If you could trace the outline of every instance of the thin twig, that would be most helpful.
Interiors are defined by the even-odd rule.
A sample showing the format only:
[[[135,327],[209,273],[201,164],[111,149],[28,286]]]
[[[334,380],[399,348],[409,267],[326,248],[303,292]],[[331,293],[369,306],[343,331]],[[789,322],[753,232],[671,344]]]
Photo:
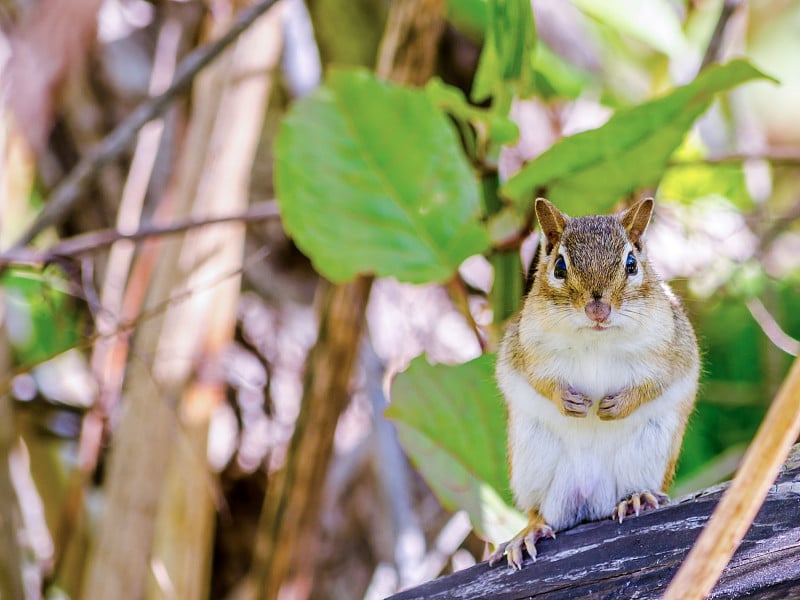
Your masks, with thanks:
[[[88,153],[51,193],[41,214],[15,244],[15,248],[21,248],[30,242],[47,227],[60,223],[83,197],[83,191],[101,167],[118,157],[132,142],[138,132],[145,124],[161,114],[191,83],[196,75],[216,58],[278,0],[262,0],[238,13],[229,30],[218,39],[198,48],[185,57],[177,67],[172,84],[161,94],[145,100],[92,150]]]
[[[761,328],[764,333],[777,348],[793,356],[800,354],[800,342],[787,334],[758,298],[750,298],[745,303],[751,315]]]
[[[487,351],[488,345],[487,339],[476,322],[471,312],[469,304],[469,299],[466,284],[458,272],[451,279],[446,282],[445,287],[454,306],[465,319],[468,325],[475,335],[481,349],[482,353]]]
[[[724,36],[724,32],[730,18],[741,3],[741,0],[724,0],[720,14],[700,66],[700,71],[717,61],[722,42]]]
[[[147,238],[181,233],[196,228],[228,222],[256,222],[280,217],[277,205],[273,200],[253,203],[247,210],[239,214],[205,219],[182,219],[166,225],[150,223],[131,233],[124,233],[114,229],[98,230],[65,239],[48,249],[40,250],[29,248],[13,248],[0,254],[0,268],[15,266],[39,267],[65,257],[71,258],[100,250],[120,240],[138,241]]]
[[[675,160],[668,163],[668,167],[673,168],[677,168],[685,166],[708,165],[736,165],[750,161],[765,161],[770,163],[774,167],[800,167],[800,154],[796,153],[777,153],[753,155],[741,154],[734,154],[725,156],[704,158],[686,159]]]
[[[35,368],[71,350],[85,351],[90,348],[97,340],[111,338],[115,336],[130,334],[141,323],[154,318],[165,311],[170,307],[190,299],[193,295],[212,289],[230,279],[240,275],[257,262],[264,260],[270,252],[269,248],[265,246],[246,258],[242,267],[230,271],[197,287],[183,289],[162,301],[142,311],[133,318],[121,321],[114,330],[106,333],[96,332],[85,337],[69,348],[53,352],[42,358],[10,369],[5,377],[0,378],[0,397],[10,392],[13,380],[16,376],[30,372]]]

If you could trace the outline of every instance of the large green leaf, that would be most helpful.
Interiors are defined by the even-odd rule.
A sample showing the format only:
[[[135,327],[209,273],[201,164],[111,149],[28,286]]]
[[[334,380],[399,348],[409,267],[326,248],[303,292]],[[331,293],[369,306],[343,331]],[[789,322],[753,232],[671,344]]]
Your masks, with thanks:
[[[534,193],[544,193],[562,209],[573,215],[607,211],[622,197],[640,188],[654,186],[661,176],[671,155],[680,144],[692,124],[710,105],[716,94],[749,80],[768,77],[744,60],[737,60],[705,70],[690,84],[677,88],[667,95],[632,108],[619,111],[602,127],[565,138],[533,161],[526,165],[501,188],[501,193],[518,202],[527,202]]]
[[[275,182],[284,225],[300,249],[308,255],[321,274],[340,283],[365,272],[415,283],[447,280],[466,257],[483,252],[489,244],[488,234],[479,222],[479,189],[451,125],[426,92],[387,83],[362,70],[333,70],[324,86],[297,103],[289,112],[282,124],[276,144]]]
[[[484,355],[468,363],[456,366],[430,365],[424,357],[416,358],[407,370],[395,379],[392,390],[392,402],[385,414],[396,421],[400,440],[412,460],[443,504],[450,509],[463,509],[467,511],[478,534],[493,542],[506,541],[526,524],[522,515],[512,508],[506,457],[506,411],[493,379],[494,355]]]

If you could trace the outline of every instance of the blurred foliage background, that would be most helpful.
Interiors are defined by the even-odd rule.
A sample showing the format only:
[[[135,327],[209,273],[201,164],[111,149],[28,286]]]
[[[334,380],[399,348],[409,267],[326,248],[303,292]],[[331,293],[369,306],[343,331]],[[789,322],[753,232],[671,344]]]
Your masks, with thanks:
[[[305,0],[154,0],[0,1],[0,247],[2,335],[0,341],[0,598],[377,598],[483,559],[489,542],[508,537],[521,518],[510,505],[505,459],[505,412],[492,378],[494,348],[520,299],[525,269],[537,240],[530,201],[543,194],[573,216],[614,210],[645,194],[658,204],[648,241],[650,258],[683,298],[700,338],[704,368],[698,404],[687,431],[673,496],[730,478],[800,345],[800,70],[800,5],[784,1],[678,0]]]

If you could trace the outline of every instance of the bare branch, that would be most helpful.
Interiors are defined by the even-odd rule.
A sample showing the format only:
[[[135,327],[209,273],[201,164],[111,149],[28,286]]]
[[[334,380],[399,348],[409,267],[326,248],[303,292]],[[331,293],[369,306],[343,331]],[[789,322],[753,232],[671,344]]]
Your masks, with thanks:
[[[239,276],[254,264],[265,259],[270,254],[270,249],[263,245],[259,250],[246,258],[242,267],[225,273],[201,286],[182,289],[155,305],[138,313],[134,318],[121,321],[114,330],[106,333],[95,333],[84,337],[73,346],[65,350],[60,349],[38,360],[8,369],[5,377],[0,378],[0,397],[10,392],[13,380],[16,376],[33,371],[34,368],[51,360],[73,349],[84,351],[90,348],[100,339],[106,339],[121,335],[129,334],[141,323],[152,319],[160,315],[170,307],[189,299],[194,295],[211,289],[234,277]]]
[[[179,234],[192,229],[228,222],[242,222],[247,223],[279,218],[277,204],[273,201],[256,202],[245,211],[239,214],[205,219],[182,219],[166,225],[150,223],[131,233],[124,233],[114,229],[99,230],[65,239],[48,249],[40,250],[25,248],[13,248],[0,254],[0,269],[10,266],[29,266],[38,267],[65,257],[76,257],[100,250],[120,240],[138,241],[150,237]]]
[[[198,48],[185,57],[178,66],[172,83],[166,91],[143,102],[95,148],[85,156],[51,193],[41,214],[15,244],[15,249],[25,246],[47,227],[60,223],[80,200],[87,185],[102,167],[119,156],[132,142],[138,132],[145,124],[161,114],[191,83],[196,75],[216,58],[278,0],[261,0],[239,12],[229,30],[218,39]]]
[[[724,0],[720,14],[700,66],[700,71],[717,61],[723,38],[725,29],[732,15],[741,3],[741,0]]]
[[[776,347],[793,356],[800,354],[800,342],[787,334],[780,326],[761,301],[757,298],[750,298],[745,303],[750,313],[763,331]]]

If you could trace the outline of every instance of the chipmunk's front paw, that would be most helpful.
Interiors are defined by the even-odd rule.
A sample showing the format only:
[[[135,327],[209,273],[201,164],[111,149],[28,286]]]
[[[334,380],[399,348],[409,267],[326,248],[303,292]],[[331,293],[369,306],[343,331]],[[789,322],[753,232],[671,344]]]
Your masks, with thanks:
[[[564,387],[561,391],[561,411],[564,415],[581,418],[586,417],[593,401],[572,387]]]
[[[632,412],[633,404],[629,391],[625,390],[616,394],[611,394],[604,397],[600,402],[598,406],[598,417],[603,420],[613,420],[627,417]]]
[[[500,544],[489,558],[489,566],[494,565],[506,555],[508,565],[514,569],[521,570],[523,563],[523,547],[534,561],[536,560],[537,552],[535,544],[539,540],[546,537],[555,538],[555,534],[552,528],[544,522],[544,520],[537,516],[531,519],[528,525],[513,538],[507,542]]]
[[[638,516],[642,511],[659,508],[669,502],[669,496],[660,492],[651,492],[646,490],[642,492],[632,494],[619,502],[612,513],[611,518],[617,520],[617,518],[621,524],[626,516],[634,515]]]

